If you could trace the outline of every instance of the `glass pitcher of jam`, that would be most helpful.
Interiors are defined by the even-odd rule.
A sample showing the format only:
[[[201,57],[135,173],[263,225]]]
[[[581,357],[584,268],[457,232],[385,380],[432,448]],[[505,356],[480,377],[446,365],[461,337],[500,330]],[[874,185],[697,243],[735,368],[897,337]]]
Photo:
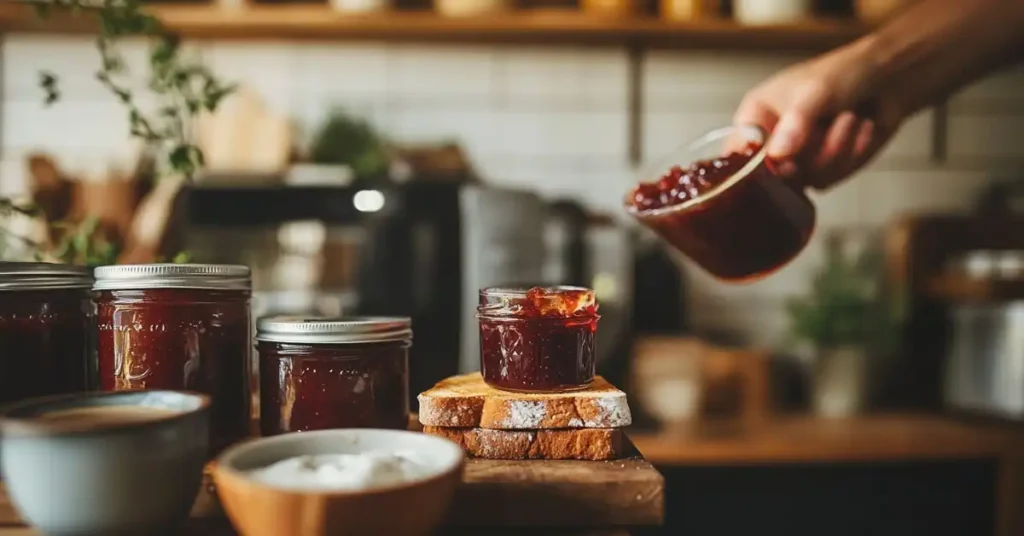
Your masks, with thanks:
[[[776,271],[798,255],[810,240],[816,221],[816,210],[802,186],[777,174],[766,155],[765,146],[767,135],[760,128],[752,126],[734,126],[711,131],[661,162],[653,170],[654,182],[642,182],[630,192],[626,200],[626,208],[633,216],[718,279],[731,282],[745,282],[760,279]]]

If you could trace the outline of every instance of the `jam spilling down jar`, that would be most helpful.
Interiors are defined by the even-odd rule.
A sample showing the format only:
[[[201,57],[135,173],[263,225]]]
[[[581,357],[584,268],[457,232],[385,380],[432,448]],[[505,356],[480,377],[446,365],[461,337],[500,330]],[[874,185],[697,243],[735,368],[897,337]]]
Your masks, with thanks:
[[[626,199],[627,210],[671,245],[681,251],[712,275],[722,280],[737,282],[755,280],[770,274],[797,256],[808,242],[815,226],[816,210],[801,186],[776,174],[762,149],[766,135],[757,127],[729,127],[710,132],[689,146],[687,150],[672,157],[673,162],[692,162],[686,167],[675,165],[660,166],[658,181],[638,184]]]
[[[250,271],[246,266],[189,264],[141,264],[99,267],[95,271],[98,312],[98,347],[100,386],[105,391],[148,389],[189,390],[211,395],[211,447],[215,452],[247,436],[250,424],[249,363],[251,352]]]
[[[89,390],[95,387],[95,340],[96,320],[91,291],[92,278],[88,271],[67,265],[42,263],[0,263],[0,381],[0,405],[38,396],[64,394]]]
[[[583,389],[592,383],[595,373],[595,336],[599,317],[594,291],[578,287],[490,288],[481,290],[477,314],[480,332],[481,371],[485,382],[498,389],[523,392],[559,392]]]
[[[410,318],[370,317],[330,318],[309,318],[281,316],[261,319],[257,325],[257,344],[260,366],[260,427],[263,435],[336,428],[377,428],[404,429],[408,427],[409,395],[408,391],[409,373],[408,356],[412,338]]]

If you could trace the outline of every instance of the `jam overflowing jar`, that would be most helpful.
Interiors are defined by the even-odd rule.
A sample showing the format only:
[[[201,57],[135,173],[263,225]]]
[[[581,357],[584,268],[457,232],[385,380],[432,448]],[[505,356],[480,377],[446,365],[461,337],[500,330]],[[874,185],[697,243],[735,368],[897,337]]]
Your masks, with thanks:
[[[142,264],[99,267],[95,271],[98,312],[98,347],[100,386],[105,391],[149,389],[197,391],[211,396],[211,448],[216,452],[248,435],[250,425],[249,362],[251,354],[250,271],[246,266],[187,264]]]
[[[752,281],[771,274],[797,256],[808,243],[816,223],[816,210],[800,184],[777,174],[766,157],[764,132],[759,127],[743,126],[718,129],[707,134],[656,167],[658,180],[639,184],[626,199],[627,211],[715,277],[730,282]]]
[[[6,263],[0,263],[0,349],[0,405],[38,396],[62,394],[91,390],[95,384],[95,308],[91,295],[92,278],[88,271],[68,265],[43,263]]]
[[[523,392],[559,392],[586,389],[595,377],[595,336],[599,318],[594,291],[585,288],[561,286],[545,288],[488,288],[481,290],[477,311],[480,333],[481,370],[484,382],[499,389]]]
[[[257,324],[257,345],[260,367],[260,422],[262,435],[336,428],[375,428],[406,429],[408,425],[409,350],[412,338],[411,319],[402,317],[311,318],[280,316],[260,319]]]

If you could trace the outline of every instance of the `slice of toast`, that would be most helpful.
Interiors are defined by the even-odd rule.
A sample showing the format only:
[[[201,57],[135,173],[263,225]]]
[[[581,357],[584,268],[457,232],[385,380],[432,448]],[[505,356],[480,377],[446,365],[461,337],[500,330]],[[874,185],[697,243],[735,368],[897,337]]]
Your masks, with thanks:
[[[558,460],[609,460],[619,458],[623,449],[623,432],[619,429],[596,428],[549,430],[501,430],[478,428],[451,428],[424,426],[424,433],[447,438],[459,444],[471,456],[488,459],[511,460],[531,460],[535,459]]]
[[[631,425],[631,415],[625,394],[600,377],[596,377],[592,385],[585,390],[565,393],[539,394],[506,392],[487,386],[479,372],[449,377],[419,395],[419,421],[426,426],[460,428],[478,428],[508,430],[525,430],[577,428],[619,428]]]

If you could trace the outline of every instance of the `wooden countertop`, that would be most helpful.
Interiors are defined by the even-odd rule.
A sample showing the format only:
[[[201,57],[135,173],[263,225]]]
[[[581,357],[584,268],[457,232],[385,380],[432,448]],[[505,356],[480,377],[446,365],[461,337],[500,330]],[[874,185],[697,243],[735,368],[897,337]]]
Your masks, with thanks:
[[[468,460],[463,477],[463,484],[457,491],[448,522],[453,534],[496,533],[491,527],[500,527],[504,530],[527,529],[531,535],[542,536],[544,527],[611,527],[660,525],[664,515],[664,479],[649,462],[635,454],[627,459],[605,462],[569,461],[532,461]],[[212,483],[208,477],[193,508],[190,534],[209,536],[232,533],[224,521]],[[11,536],[27,534],[15,510],[0,487],[0,527],[9,526],[7,532],[0,530],[0,536]],[[589,532],[595,536],[622,536],[621,532]]]
[[[463,529],[456,529],[443,531],[437,536],[630,536],[630,532],[619,529],[541,529],[513,529],[509,530],[488,528],[479,530]],[[236,534],[230,527],[223,524],[213,525],[205,524],[197,525],[193,524],[182,531],[185,536],[232,536]],[[0,527],[0,536],[42,536],[38,532],[30,528],[6,528]]]
[[[811,417],[779,417],[753,426],[736,423],[713,423],[686,430],[630,433],[632,440],[647,460],[655,464],[702,465],[752,464],[798,462],[842,462],[938,459],[997,458],[1005,455],[1024,438],[1024,431],[1013,433],[1003,427],[962,421],[945,416],[900,414],[870,416],[833,420]]]
[[[738,466],[789,463],[816,463],[885,462],[934,460],[990,459],[999,461],[999,475],[996,482],[998,535],[1015,536],[1024,534],[1024,439],[1024,427],[961,419],[942,415],[868,415],[847,419],[831,420],[807,416],[778,418],[754,425],[731,423],[714,423],[692,429],[631,434],[634,443],[648,461],[661,466],[729,465]]]

